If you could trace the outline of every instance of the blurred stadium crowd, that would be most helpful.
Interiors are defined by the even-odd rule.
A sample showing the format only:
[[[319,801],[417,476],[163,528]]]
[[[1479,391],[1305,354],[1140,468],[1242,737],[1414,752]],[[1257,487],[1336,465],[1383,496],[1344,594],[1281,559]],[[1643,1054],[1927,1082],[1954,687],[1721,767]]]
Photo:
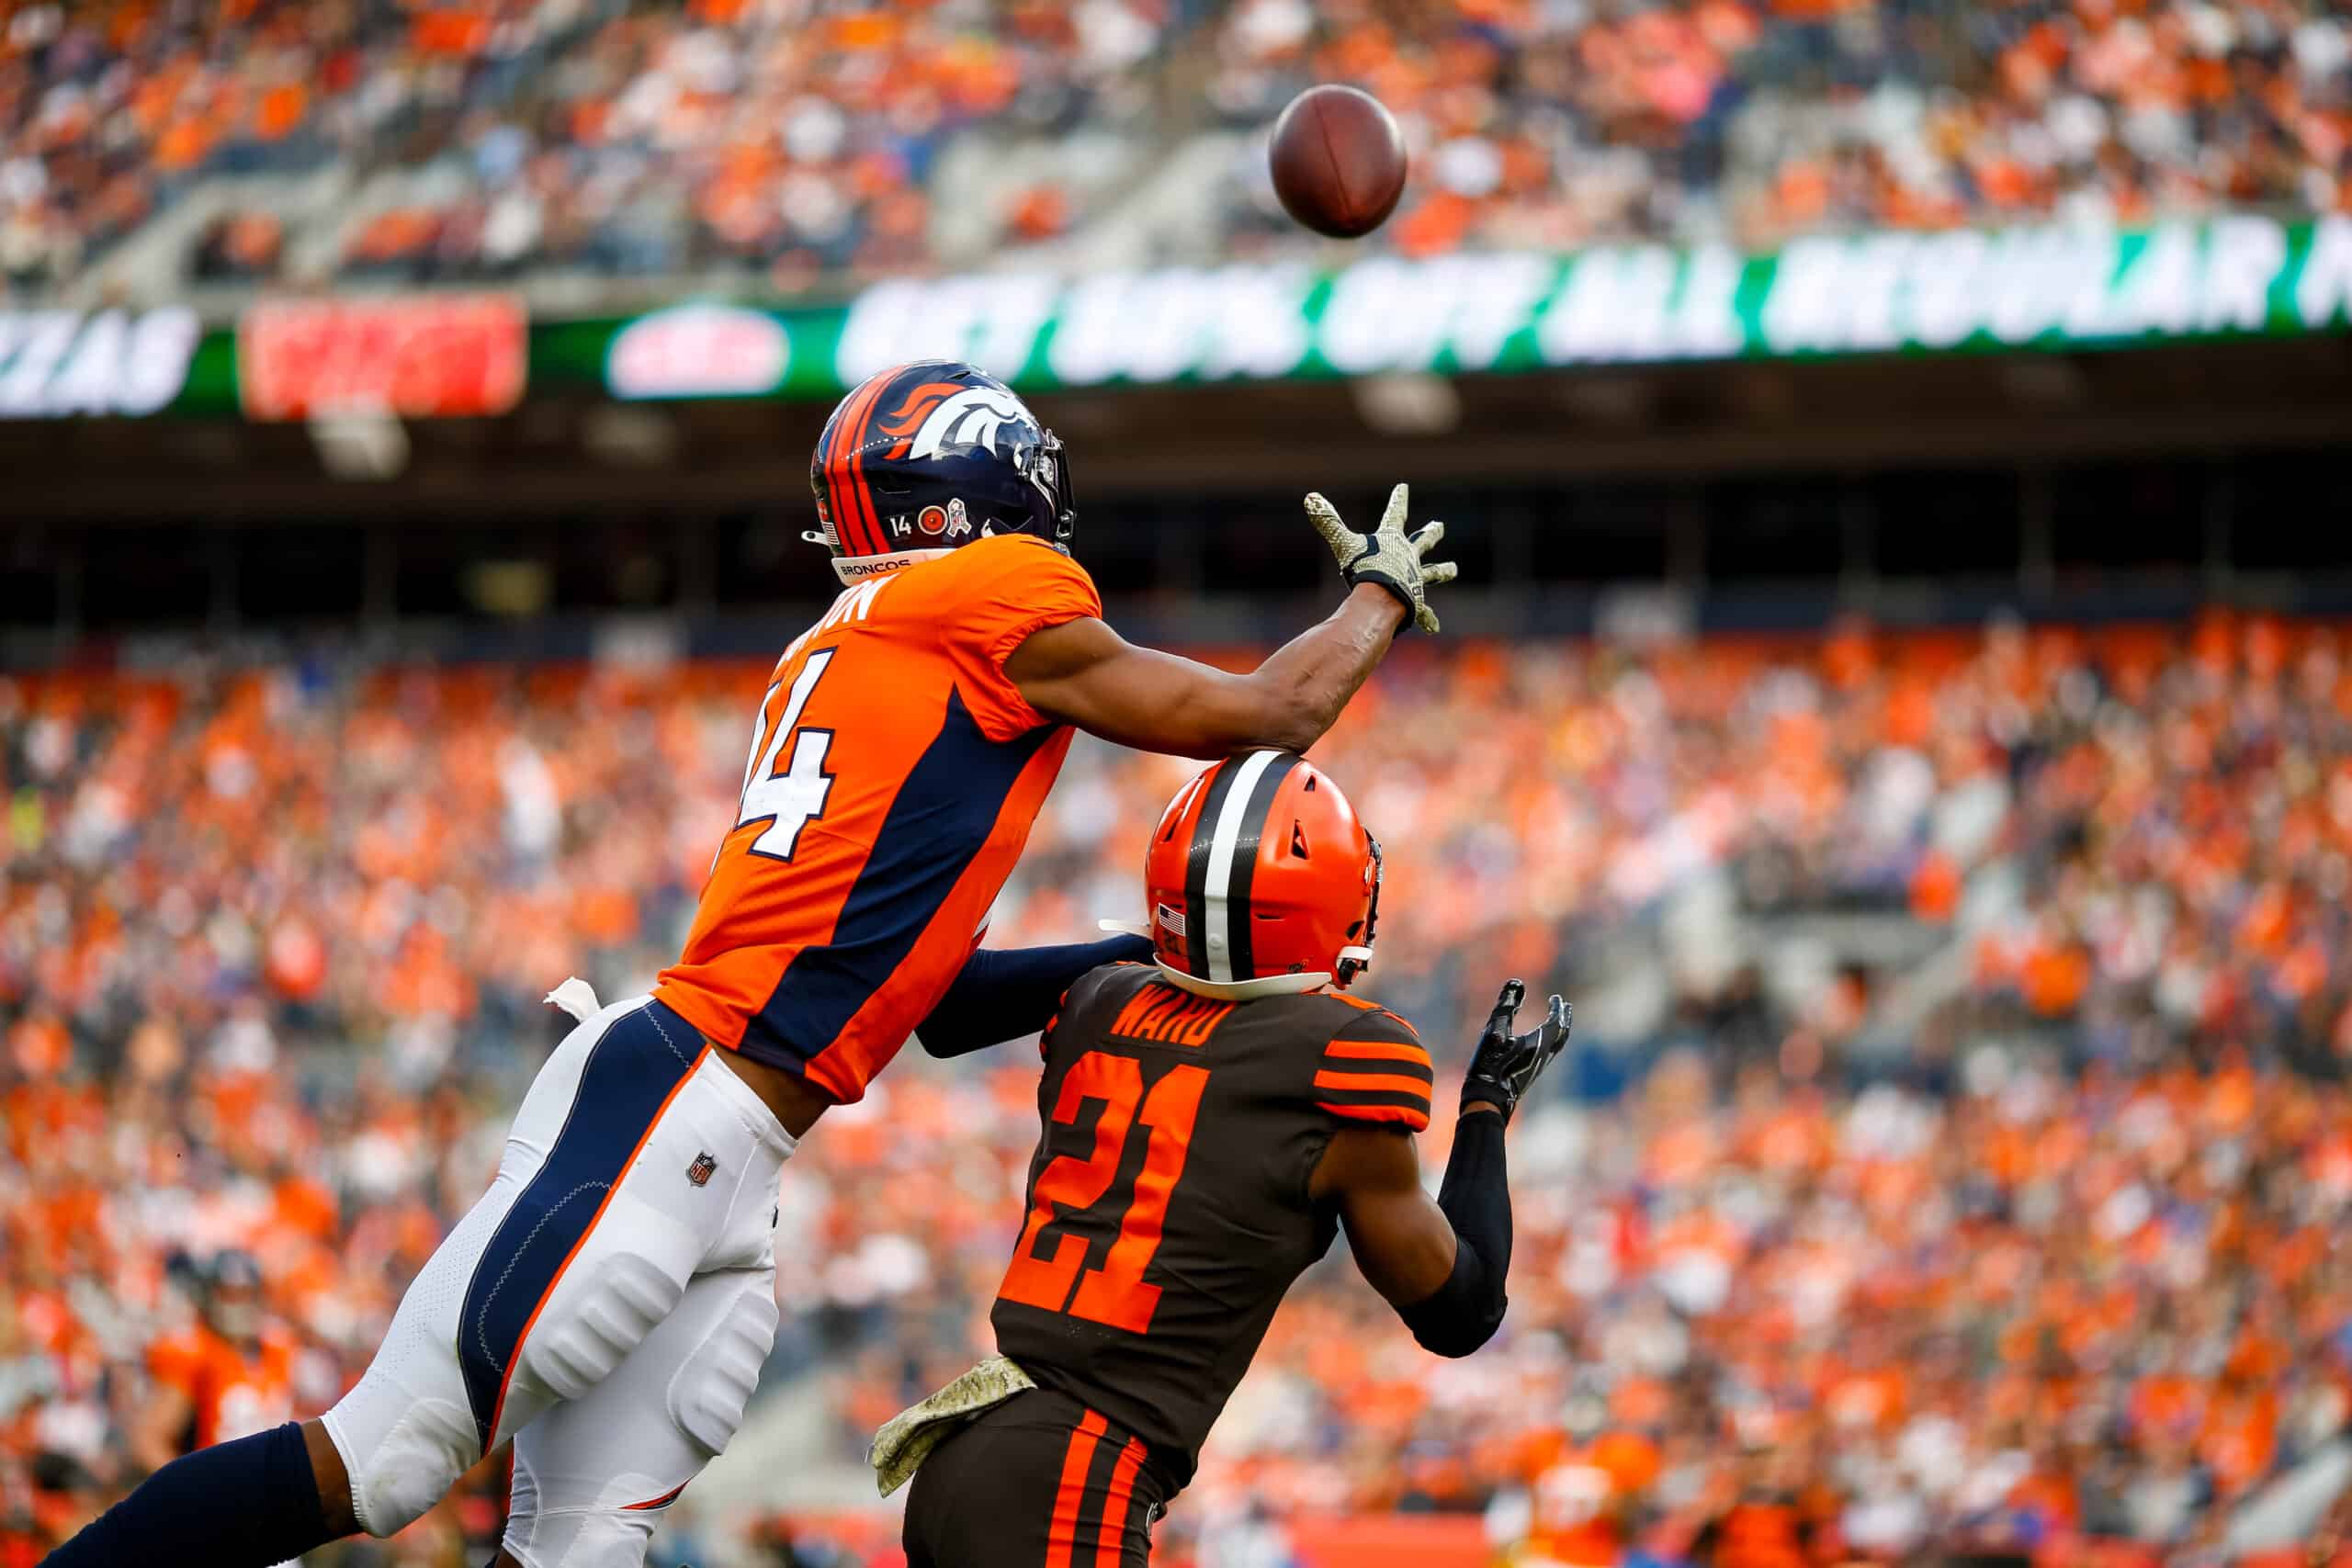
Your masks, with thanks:
[[[1378,243],[1421,254],[1464,245],[1561,247],[1609,237],[1763,243],[1814,226],[1939,226],[2050,215],[2116,222],[2250,202],[2340,210],[2352,197],[2352,20],[2331,0],[1456,0],[1403,6],[1370,0],[692,0],[656,7],[617,0],[11,0],[0,5],[0,279],[30,293],[72,276],[217,176],[297,176],[338,168],[353,186],[328,203],[273,199],[250,180],[174,242],[178,276],[198,280],[479,279],[547,269],[662,276],[718,266],[796,288],[825,276],[974,266],[1136,219],[1125,198],[1190,139],[1257,130],[1298,89],[1319,79],[1362,83],[1399,113],[1416,156],[1407,203]],[[1207,172],[1206,222],[1162,226],[1129,261],[1196,261],[1306,243],[1273,209],[1258,159],[1241,144]],[[934,180],[952,146],[1007,147],[1049,136],[1068,154],[962,164],[949,224],[934,223]]]
[[[1416,1020],[1449,1074],[1500,976],[1542,977],[1578,997],[1577,1058],[1513,1137],[1518,1232],[1511,1315],[1496,1347],[1460,1364],[1429,1361],[1341,1264],[1302,1283],[1162,1537],[1170,1562],[1276,1562],[1285,1510],[1484,1509],[1493,1537],[1573,1564],[1653,1558],[1750,1568],[1899,1559],[1934,1541],[2067,1554],[2088,1535],[2214,1555],[2230,1506],[2346,1427],[2352,1403],[2352,989],[2344,900],[2352,858],[2352,628],[2211,619],[2196,628],[1882,635],[1859,626],[1791,643],[1408,645],[1318,752],[1391,850],[1374,993]],[[0,1564],[17,1565],[196,1428],[221,1437],[321,1407],[362,1367],[406,1280],[488,1179],[514,1096],[565,1022],[538,996],[571,972],[620,995],[668,961],[740,781],[743,723],[764,675],[751,665],[474,670],[347,667],[327,658],[277,666],[0,679],[6,853],[0,934]],[[821,1379],[845,1462],[873,1426],[979,1349],[1035,1133],[1031,1058],[1017,1044],[965,1064],[903,1061],[862,1106],[832,1114],[784,1176],[784,1325],[771,1379]],[[1140,837],[1190,765],[1086,744],[1074,757],[994,924],[996,942],[1066,940],[1133,906]],[[240,1248],[258,1261],[264,1310],[234,1355],[201,1326],[197,1267]],[[1772,922],[1827,918],[1905,932],[1933,956],[1883,972],[1861,947],[1808,959]],[[419,1525],[414,1561],[495,1527],[486,1492]]]

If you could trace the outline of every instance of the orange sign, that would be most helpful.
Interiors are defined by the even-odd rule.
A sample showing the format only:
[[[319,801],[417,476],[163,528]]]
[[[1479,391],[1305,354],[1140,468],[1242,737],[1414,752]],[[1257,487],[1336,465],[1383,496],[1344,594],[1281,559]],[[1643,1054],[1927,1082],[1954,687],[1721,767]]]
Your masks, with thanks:
[[[247,416],[256,420],[294,420],[323,415],[379,412],[409,417],[462,417],[503,413],[520,400],[526,376],[526,315],[520,299],[504,294],[267,301],[249,309],[239,321],[237,351],[240,397]]]

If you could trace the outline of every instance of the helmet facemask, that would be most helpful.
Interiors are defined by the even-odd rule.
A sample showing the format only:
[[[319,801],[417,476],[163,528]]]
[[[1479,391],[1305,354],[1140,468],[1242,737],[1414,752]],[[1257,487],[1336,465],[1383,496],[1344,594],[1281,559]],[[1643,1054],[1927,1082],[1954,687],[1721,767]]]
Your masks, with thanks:
[[[1383,852],[1377,840],[1367,831],[1372,877],[1371,896],[1363,925],[1360,942],[1340,948],[1335,969],[1335,988],[1344,989],[1371,966],[1376,926],[1380,893],[1384,876]]]
[[[1046,499],[1052,529],[1047,540],[1066,554],[1070,553],[1075,535],[1075,506],[1066,448],[1057,436],[1041,425],[1042,442],[1023,454],[1020,460],[1023,475]]]

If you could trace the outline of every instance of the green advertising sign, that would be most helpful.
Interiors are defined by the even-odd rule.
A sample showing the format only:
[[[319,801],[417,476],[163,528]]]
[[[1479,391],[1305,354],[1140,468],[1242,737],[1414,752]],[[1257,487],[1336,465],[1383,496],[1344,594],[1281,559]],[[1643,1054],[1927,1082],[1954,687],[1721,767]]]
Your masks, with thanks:
[[[781,307],[693,301],[639,316],[532,322],[522,345],[521,395],[831,400],[876,368],[919,356],[967,357],[1026,390],[1422,371],[1491,372],[1713,359],[2065,349],[2340,330],[2352,321],[2352,217],[2294,221],[2239,214],[2128,230],[2069,225],[1808,237],[1774,253],[1742,254],[1724,247],[1602,246],[1567,255],[1501,252],[1415,260],[1379,255],[1331,273],[1287,264],[1103,272],[1073,278],[1020,272],[880,282],[844,303]],[[464,397],[503,363],[496,299],[468,299],[469,314],[353,297],[298,332],[197,333],[187,311],[0,311],[0,417],[310,411],[382,395],[391,406],[469,407],[424,371],[456,354],[469,367]],[[267,397],[255,397],[260,342],[283,343],[269,361]]]
[[[1024,389],[1416,371],[1522,371],[1579,365],[2117,345],[2212,335],[2301,333],[2340,326],[2352,317],[2352,218],[2295,223],[2243,215],[2132,231],[2049,227],[1808,238],[1777,253],[1743,255],[1725,248],[1602,247],[1566,256],[1505,253],[1413,260],[1376,257],[1333,274],[1261,266],[1098,275],[1069,282],[1016,276],[878,284],[851,303],[836,333],[830,322],[810,343],[831,342],[835,389],[897,360],[927,354],[971,358]]]
[[[919,356],[970,358],[1024,390],[1419,371],[1510,372],[1598,364],[2106,346],[2207,336],[2306,333],[2352,322],[2352,218],[2295,223],[2243,215],[2132,231],[2047,227],[1808,238],[1777,253],[1742,255],[1726,248],[1601,247],[1567,256],[1508,253],[1411,260],[1382,255],[1331,274],[1284,265],[1102,273],[1074,279],[1018,273],[878,283],[842,308],[763,312],[788,338],[787,362],[763,389],[766,396],[834,398],[875,369]],[[624,323],[580,323],[566,329],[565,380],[577,380]],[[534,375],[547,360],[535,335]]]

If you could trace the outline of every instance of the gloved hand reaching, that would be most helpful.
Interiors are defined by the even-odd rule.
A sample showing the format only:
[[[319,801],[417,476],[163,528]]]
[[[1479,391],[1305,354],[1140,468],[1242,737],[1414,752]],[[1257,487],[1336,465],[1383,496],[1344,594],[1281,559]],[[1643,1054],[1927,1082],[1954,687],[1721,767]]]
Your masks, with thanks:
[[[1521,1097],[1564,1047],[1571,1029],[1571,1010],[1559,995],[1551,996],[1546,1019],[1533,1030],[1516,1036],[1512,1032],[1516,1012],[1524,996],[1523,983],[1515,978],[1503,985],[1465,1077],[1461,1100],[1464,1111],[1479,1101],[1493,1105],[1508,1122]]]
[[[1444,536],[1443,524],[1433,521],[1409,536],[1406,531],[1409,487],[1396,484],[1375,531],[1368,536],[1350,531],[1328,500],[1317,491],[1304,498],[1308,519],[1334,553],[1349,586],[1374,581],[1396,595],[1408,608],[1413,624],[1425,632],[1436,634],[1441,624],[1425,601],[1425,588],[1453,580],[1459,568],[1453,561],[1428,561],[1428,554]]]

